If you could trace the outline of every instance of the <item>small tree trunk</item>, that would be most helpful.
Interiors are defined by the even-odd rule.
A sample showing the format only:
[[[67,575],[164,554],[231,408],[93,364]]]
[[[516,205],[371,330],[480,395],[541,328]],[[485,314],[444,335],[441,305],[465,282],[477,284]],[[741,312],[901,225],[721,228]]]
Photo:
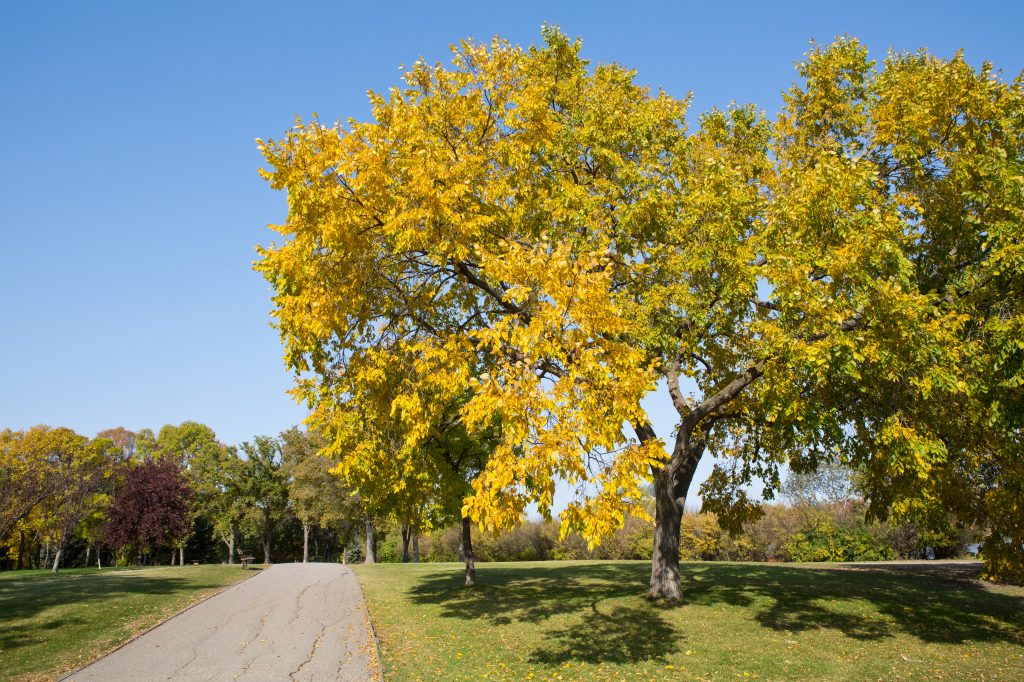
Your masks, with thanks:
[[[265,535],[263,540],[264,562],[265,565],[271,565],[271,557],[270,553],[271,547],[271,539],[269,534]]]
[[[19,546],[16,566],[16,570],[21,570],[24,566],[24,556],[26,547],[26,543],[24,530],[19,530]]]
[[[308,563],[309,535],[309,523],[303,523],[303,563]]]
[[[98,570],[102,570],[101,556],[102,550],[102,546],[98,546],[96,555],[97,565]]]
[[[54,559],[52,567],[52,572],[57,574],[59,567],[62,552],[62,550],[59,546],[54,555]]]
[[[43,564],[44,568],[50,565],[50,544],[48,540],[45,544]]]
[[[420,560],[419,537],[414,528],[414,533],[412,542],[413,548],[413,562],[419,564]]]
[[[179,548],[179,565],[184,566],[184,547],[182,546],[180,547]]]
[[[365,515],[365,533],[366,547],[364,563],[368,564],[372,564],[376,563],[377,541],[375,527],[372,519],[369,515]]]
[[[401,527],[402,541],[402,563],[409,563],[409,548],[411,536],[409,525],[404,525]]]
[[[235,555],[235,534],[234,529],[232,529],[228,543],[228,564],[233,566]]]
[[[84,564],[87,568],[89,564],[89,560],[91,552],[91,543],[87,544],[85,559],[85,563]]]
[[[471,529],[471,523],[469,517],[465,517],[461,519],[462,529],[462,540],[461,545],[466,569],[465,586],[470,587],[475,586],[475,559],[472,546]]]

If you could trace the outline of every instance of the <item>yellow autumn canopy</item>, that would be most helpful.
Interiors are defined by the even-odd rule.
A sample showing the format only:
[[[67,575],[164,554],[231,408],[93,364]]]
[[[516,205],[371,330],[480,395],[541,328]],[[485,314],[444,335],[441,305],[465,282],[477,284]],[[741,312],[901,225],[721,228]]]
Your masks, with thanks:
[[[968,483],[951,478],[951,448],[967,458],[990,452],[997,430],[1019,444],[1020,396],[1002,396],[998,429],[974,419],[975,438],[953,442],[949,412],[991,414],[997,386],[1020,385],[1020,287],[1022,88],[954,59],[892,54],[879,71],[852,38],[812,50],[774,123],[749,106],[707,113],[692,134],[683,122],[688,102],[639,86],[632,72],[618,65],[590,66],[558,29],[544,28],[544,46],[522,49],[501,41],[459,44],[450,67],[418,63],[388,95],[371,93],[372,121],[333,125],[298,121],[284,139],[260,142],[271,187],[288,191],[289,220],[276,228],[285,241],[262,249],[256,266],[274,286],[275,315],[297,383],[296,396],[311,405],[314,423],[331,436],[340,469],[368,488],[422,496],[438,475],[423,452],[455,420],[469,434],[495,433],[462,510],[486,528],[514,526],[530,502],[549,514],[558,479],[577,492],[561,520],[592,542],[617,527],[652,479],[658,508],[651,596],[678,598],[678,522],[698,461],[708,451],[722,457],[702,496],[725,524],[738,523],[752,510],[743,486],[761,477],[770,496],[786,463],[800,470],[832,458],[865,470],[873,496],[898,513],[933,508]],[[640,401],[664,379],[680,420],[668,452],[651,427]]]

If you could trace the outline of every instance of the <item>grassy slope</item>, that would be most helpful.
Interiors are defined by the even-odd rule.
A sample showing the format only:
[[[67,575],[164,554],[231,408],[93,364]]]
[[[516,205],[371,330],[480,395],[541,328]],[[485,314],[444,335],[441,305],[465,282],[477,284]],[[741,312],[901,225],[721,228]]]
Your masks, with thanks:
[[[986,587],[976,582],[893,571],[840,570],[808,565],[692,563],[682,565],[686,602],[679,607],[656,606],[643,598],[650,564],[639,562],[547,562],[480,565],[477,588],[462,589],[460,565],[450,564],[356,566],[380,643],[388,682],[411,680],[508,679],[804,679],[808,680],[929,679],[1024,679],[1024,589]]]
[[[136,634],[204,597],[253,573],[243,571],[237,566],[187,566],[128,570],[120,569],[85,569],[63,570],[56,577],[45,571],[0,572],[0,680],[14,679],[23,680],[47,679],[80,666],[116,647]]]

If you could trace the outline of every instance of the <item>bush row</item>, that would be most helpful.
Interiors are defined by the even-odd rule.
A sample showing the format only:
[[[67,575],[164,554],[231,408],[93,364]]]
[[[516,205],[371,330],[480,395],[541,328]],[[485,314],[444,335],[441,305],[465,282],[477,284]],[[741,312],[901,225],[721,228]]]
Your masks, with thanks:
[[[733,536],[721,528],[713,513],[686,513],[683,518],[680,542],[680,554],[682,560],[781,561],[865,561],[899,559],[950,558],[966,555],[975,535],[970,530],[951,526],[927,530],[914,525],[866,521],[864,503],[855,500],[828,504],[766,505],[760,519],[746,523],[741,534]],[[474,550],[478,561],[526,561],[599,559],[650,560],[653,539],[653,523],[635,516],[627,518],[623,527],[596,547],[590,548],[575,532],[560,540],[557,521],[530,520],[514,530],[498,534],[474,533]],[[421,560],[429,562],[460,561],[460,532],[457,526],[426,534],[420,541]],[[396,533],[392,533],[382,542],[379,561],[397,560],[401,554]]]

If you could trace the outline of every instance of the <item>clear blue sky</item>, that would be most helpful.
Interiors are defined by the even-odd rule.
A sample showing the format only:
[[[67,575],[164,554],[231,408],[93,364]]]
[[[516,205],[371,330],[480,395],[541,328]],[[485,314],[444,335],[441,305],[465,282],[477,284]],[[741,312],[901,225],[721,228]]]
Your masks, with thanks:
[[[9,2],[0,9],[0,122],[4,134],[0,159],[0,283],[4,304],[0,320],[0,427],[24,428],[39,423],[69,426],[87,435],[118,424],[133,429],[192,419],[208,423],[227,444],[283,430],[304,416],[284,393],[289,386],[276,333],[268,326],[269,290],[250,266],[255,244],[272,238],[265,224],[284,221],[285,196],[272,192],[256,174],[261,162],[253,138],[279,136],[295,116],[318,112],[323,120],[367,116],[366,91],[396,85],[400,64],[447,58],[447,45],[464,37],[488,38],[497,33],[523,45],[537,42],[545,20],[584,40],[584,54],[597,62],[617,61],[638,70],[640,79],[680,97],[693,90],[696,110],[746,100],[774,112],[810,39],[826,42],[842,32],[860,37],[878,58],[890,47],[911,51],[923,46],[945,57],[962,47],[973,64],[990,59],[1012,79],[1024,65],[1024,3],[903,2],[701,3],[359,3]],[[651,401],[662,435],[672,430],[664,399]]]

